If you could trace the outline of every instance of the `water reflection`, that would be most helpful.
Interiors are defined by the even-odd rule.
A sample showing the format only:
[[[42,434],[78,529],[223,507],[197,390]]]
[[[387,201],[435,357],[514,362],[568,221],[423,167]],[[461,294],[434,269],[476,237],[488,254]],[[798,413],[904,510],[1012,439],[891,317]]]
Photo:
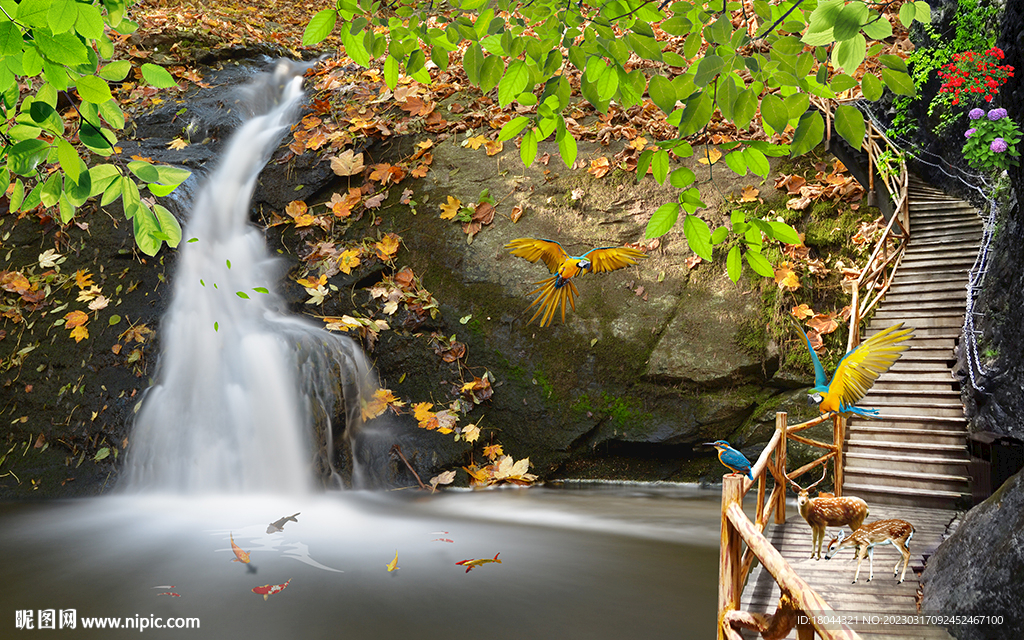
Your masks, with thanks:
[[[0,505],[4,534],[0,540],[4,576],[0,586],[0,638],[42,635],[105,638],[129,636],[140,631],[83,631],[82,617],[199,618],[200,630],[145,630],[145,636],[186,638],[352,638],[372,640],[503,638],[705,638],[714,633],[719,525],[719,492],[675,485],[597,486],[581,488],[423,494],[346,492],[294,499],[280,496],[213,497],[123,496],[60,503]],[[28,631],[15,629],[15,611],[76,609],[79,623],[75,632]],[[467,573],[456,561],[492,557],[499,552],[502,563],[482,565]],[[302,514],[279,532],[267,534],[268,524],[296,511]],[[250,566],[234,562],[229,537],[250,554]],[[288,587],[265,600],[251,589],[288,582]],[[386,571],[397,550],[398,570]]]

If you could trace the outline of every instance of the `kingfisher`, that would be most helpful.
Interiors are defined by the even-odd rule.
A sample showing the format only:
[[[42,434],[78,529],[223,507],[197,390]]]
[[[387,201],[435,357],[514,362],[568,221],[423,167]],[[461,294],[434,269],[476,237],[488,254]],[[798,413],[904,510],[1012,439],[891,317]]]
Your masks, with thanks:
[[[520,238],[511,241],[506,246],[512,254],[532,262],[542,260],[554,276],[536,283],[539,287],[527,295],[538,295],[528,308],[539,305],[530,322],[541,316],[540,327],[548,326],[553,319],[555,310],[561,306],[561,318],[564,323],[566,302],[575,310],[574,297],[579,295],[572,279],[588,272],[601,273],[615,270],[636,264],[640,260],[648,256],[638,249],[627,247],[601,247],[592,249],[580,256],[570,256],[558,242],[544,239]]]
[[[750,462],[744,455],[737,450],[731,447],[727,441],[722,440],[718,440],[710,443],[703,443],[707,446],[712,446],[717,449],[720,462],[734,473],[738,473],[744,475],[753,480]]]
[[[880,375],[888,370],[910,345],[905,342],[913,337],[912,328],[903,328],[902,321],[870,337],[843,357],[830,382],[805,332],[798,326],[809,348],[815,371],[815,386],[809,392],[811,401],[817,404],[822,414],[834,412],[847,417],[854,414],[864,417],[876,417],[879,411],[854,406],[856,402],[863,398]]]

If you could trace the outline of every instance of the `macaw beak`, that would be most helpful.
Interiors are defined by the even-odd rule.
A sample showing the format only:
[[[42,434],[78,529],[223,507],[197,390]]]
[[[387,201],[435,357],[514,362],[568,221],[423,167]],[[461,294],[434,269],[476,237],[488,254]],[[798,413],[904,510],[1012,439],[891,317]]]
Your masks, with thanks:
[[[808,405],[816,406],[820,405],[823,400],[822,394],[816,393],[808,396],[807,401]]]

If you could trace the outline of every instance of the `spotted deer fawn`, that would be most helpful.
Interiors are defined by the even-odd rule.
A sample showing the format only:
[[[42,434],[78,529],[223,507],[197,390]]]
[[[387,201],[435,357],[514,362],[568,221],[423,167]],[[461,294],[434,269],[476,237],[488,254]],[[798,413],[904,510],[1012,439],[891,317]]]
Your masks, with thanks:
[[[826,560],[830,559],[844,546],[853,546],[858,562],[853,584],[857,583],[862,560],[866,554],[869,559],[869,583],[873,577],[873,550],[875,546],[890,543],[900,552],[903,565],[902,574],[899,569],[900,559],[894,565],[894,578],[899,574],[898,584],[903,582],[910,557],[909,543],[915,532],[913,525],[906,521],[898,519],[888,519],[874,522],[861,526],[848,537],[842,530],[832,539],[826,552]]]
[[[822,494],[814,498],[809,498],[809,491],[826,479],[827,465],[823,465],[823,477],[805,489],[792,480],[787,478],[799,495],[797,502],[800,515],[805,519],[812,529],[812,545],[811,558],[820,559],[822,546],[827,526],[850,526],[851,530],[855,530],[861,526],[869,512],[867,503],[862,498],[850,497],[835,497],[830,494]]]

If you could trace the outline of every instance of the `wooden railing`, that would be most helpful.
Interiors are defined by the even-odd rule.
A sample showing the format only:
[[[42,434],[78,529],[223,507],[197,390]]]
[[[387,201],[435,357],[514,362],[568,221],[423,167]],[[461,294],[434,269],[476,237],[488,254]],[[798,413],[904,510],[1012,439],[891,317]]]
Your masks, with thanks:
[[[889,289],[906,249],[910,236],[910,222],[908,193],[909,173],[901,152],[870,119],[866,119],[866,131],[862,148],[868,155],[869,194],[874,192],[876,169],[894,206],[893,214],[856,282],[852,292],[850,322],[847,351],[852,350],[860,343],[860,323],[874,308]],[[854,100],[835,100],[813,97],[811,103],[825,115],[827,137],[831,137],[831,124],[835,107]],[[897,167],[890,167],[884,157],[897,158]]]
[[[834,457],[836,470],[841,469],[844,421],[840,416],[824,415],[796,425],[787,426],[787,413],[779,412],[776,416],[776,430],[751,470],[752,480],[737,474],[727,474],[723,478],[719,592],[718,638],[722,640],[741,640],[738,628],[756,629],[765,638],[782,638],[796,626],[800,640],[808,640],[816,635],[831,640],[852,640],[860,637],[851,630],[819,624],[819,617],[832,611],[828,604],[803,580],[797,575],[781,555],[764,536],[763,532],[773,514],[776,524],[785,524],[787,478],[794,479]],[[740,611],[740,598],[755,556],[777,582],[782,592],[776,612],[769,615]],[[788,439],[827,450],[823,456],[787,474],[786,465]],[[833,418],[833,444],[828,444],[795,434]],[[757,483],[755,518],[752,523],[742,509],[744,496]],[[840,470],[835,479],[835,495],[841,495],[842,476]],[[774,488],[766,498],[768,474],[774,479]]]

